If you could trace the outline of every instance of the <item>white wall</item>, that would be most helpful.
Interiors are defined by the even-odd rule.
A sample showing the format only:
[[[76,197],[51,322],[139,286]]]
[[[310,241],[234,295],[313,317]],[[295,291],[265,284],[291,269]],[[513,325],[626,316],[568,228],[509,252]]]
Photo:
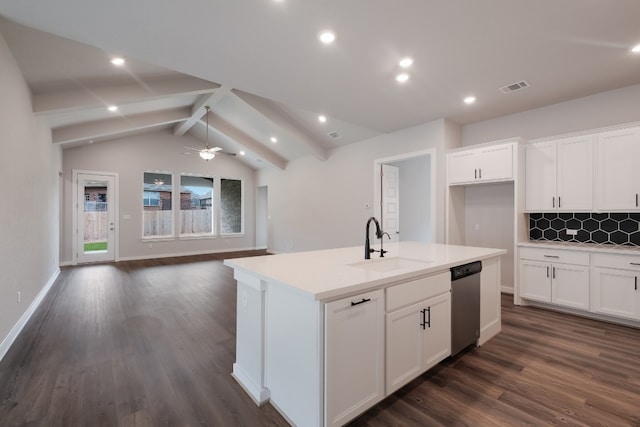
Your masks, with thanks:
[[[188,135],[175,137],[170,131],[166,130],[100,143],[67,149],[63,151],[64,179],[63,221],[61,256],[63,262],[72,263],[72,240],[74,236],[72,229],[72,169],[119,173],[119,259],[149,258],[255,248],[255,171],[231,157],[220,155],[207,163],[196,155],[184,155],[184,146],[201,146],[203,142]],[[209,176],[244,179],[244,237],[222,237],[210,239],[176,239],[169,241],[155,241],[151,243],[142,241],[142,202],[143,172],[154,170],[174,172],[174,180],[179,180],[180,173],[194,173]]]
[[[462,141],[464,146],[513,137],[522,137],[527,140],[604,127],[640,121],[640,85],[635,85],[544,107],[530,110],[464,126],[462,130]]]
[[[436,147],[437,158],[442,158],[436,170],[437,205],[435,241],[444,242],[444,169],[445,120],[438,120],[424,124],[341,147],[332,151],[328,160],[322,161],[310,156],[290,162],[286,170],[264,169],[258,172],[258,185],[268,185],[272,238],[270,233],[269,249],[283,252],[363,245],[366,219],[373,214],[373,208],[365,209],[364,204],[373,202],[373,184],[374,160]]]
[[[425,155],[391,163],[399,168],[400,204],[400,221],[400,241],[414,241],[431,242],[430,218],[431,210],[430,206],[431,188],[431,181],[430,177],[431,163],[430,156]]]
[[[2,198],[0,202],[0,303],[0,344],[5,340],[41,290],[58,273],[59,203],[59,173],[61,166],[60,150],[53,146],[49,128],[33,115],[30,92],[4,40],[0,35],[0,179],[2,183]],[[17,291],[21,291],[21,303],[17,302]]]

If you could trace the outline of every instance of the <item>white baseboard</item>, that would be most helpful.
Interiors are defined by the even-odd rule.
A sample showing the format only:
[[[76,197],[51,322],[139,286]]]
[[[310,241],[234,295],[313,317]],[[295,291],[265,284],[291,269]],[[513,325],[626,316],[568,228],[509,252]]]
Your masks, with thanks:
[[[177,253],[163,254],[151,254],[138,256],[126,257],[121,257],[116,261],[131,261],[140,260],[157,259],[164,258],[179,257],[201,255],[213,254],[231,252],[236,252],[256,250],[261,249],[254,247],[245,247],[243,248],[227,248],[211,250],[198,251]]]
[[[501,293],[512,294],[514,294],[514,288],[512,287],[502,286],[501,289]]]
[[[51,288],[60,274],[60,269],[57,269],[52,275],[25,312],[0,344],[0,361],[2,360],[24,327],[28,322]]]
[[[74,263],[70,261],[61,261],[59,264],[60,268],[61,267],[71,266],[75,264]]]

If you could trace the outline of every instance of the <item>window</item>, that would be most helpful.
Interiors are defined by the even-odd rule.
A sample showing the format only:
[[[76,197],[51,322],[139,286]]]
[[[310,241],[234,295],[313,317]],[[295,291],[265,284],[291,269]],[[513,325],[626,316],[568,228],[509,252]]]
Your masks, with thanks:
[[[156,206],[160,206],[160,192],[156,191],[144,191],[143,194],[143,206],[146,207]]]
[[[243,186],[241,180],[231,179],[221,179],[220,186],[220,234],[238,234],[243,233]]]
[[[143,237],[165,237],[173,235],[172,184],[172,175],[166,173],[148,172],[144,172],[143,185]]]
[[[214,189],[214,179],[210,177],[197,176],[193,175],[181,175],[180,180],[180,234],[183,236],[202,236],[215,234],[213,205]]]

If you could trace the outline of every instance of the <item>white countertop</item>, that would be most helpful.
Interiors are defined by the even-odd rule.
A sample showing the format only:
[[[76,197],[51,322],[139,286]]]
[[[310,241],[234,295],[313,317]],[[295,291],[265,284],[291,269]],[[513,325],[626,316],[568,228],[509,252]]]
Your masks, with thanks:
[[[538,248],[559,249],[576,250],[592,252],[611,253],[625,255],[636,255],[640,254],[640,247],[619,245],[571,242],[548,241],[529,241],[517,243],[519,247],[531,247]]]
[[[429,274],[447,270],[451,267],[506,254],[507,250],[439,244],[430,244],[414,242],[387,243],[383,246],[388,252],[383,259],[376,253],[371,254],[371,260],[364,260],[364,246],[233,259],[224,260],[224,264],[235,269],[244,271],[254,275],[265,281],[276,282],[293,288],[316,300],[327,300],[362,292],[397,281],[402,281]],[[375,263],[394,263],[393,257],[400,265],[389,271],[374,271],[385,268],[376,268]],[[379,249],[379,242],[375,243],[374,248]]]

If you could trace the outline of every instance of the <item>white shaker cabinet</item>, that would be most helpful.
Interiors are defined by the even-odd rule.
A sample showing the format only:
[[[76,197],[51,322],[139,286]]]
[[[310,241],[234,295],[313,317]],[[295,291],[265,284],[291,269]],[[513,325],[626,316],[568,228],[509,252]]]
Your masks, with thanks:
[[[450,355],[451,343],[451,313],[450,272],[392,287],[387,292],[386,339],[386,390],[387,396]],[[421,298],[430,294],[434,296],[415,302],[416,298]],[[414,302],[407,306],[403,306],[408,302]]]
[[[450,185],[477,183],[509,180],[513,179],[513,143],[494,145],[481,148],[459,151],[448,154],[448,177]]]
[[[592,304],[591,311],[595,313],[604,314],[636,320],[640,320],[640,271],[640,256],[625,256],[602,254],[593,255],[592,283]]]
[[[640,127],[602,133],[598,135],[597,148],[597,209],[604,211],[622,211],[627,212],[640,210],[640,167],[639,163],[640,155]]]
[[[589,254],[581,252],[527,248],[520,248],[520,296],[525,299],[543,302],[585,310],[589,310]]]
[[[579,211],[589,211],[593,209],[594,155],[594,136],[581,136],[531,144],[526,146],[526,211],[533,212],[564,211],[572,212]]]
[[[325,414],[327,426],[341,426],[377,402],[384,398],[384,347],[385,341],[384,318],[384,290],[377,290],[325,304],[326,329],[325,334]]]

